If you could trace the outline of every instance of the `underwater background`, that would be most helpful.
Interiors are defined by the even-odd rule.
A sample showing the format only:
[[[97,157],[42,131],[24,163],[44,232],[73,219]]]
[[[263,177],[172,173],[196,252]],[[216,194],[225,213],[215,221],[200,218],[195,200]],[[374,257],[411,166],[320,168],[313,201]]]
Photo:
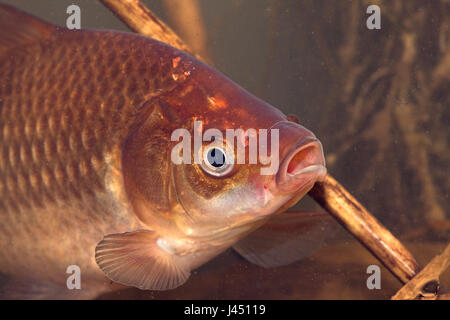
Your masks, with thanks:
[[[313,131],[323,143],[329,172],[341,183],[383,224],[399,238],[423,266],[444,249],[450,239],[449,171],[450,157],[450,2],[442,0],[351,1],[343,0],[185,0],[184,6],[198,6],[201,16],[191,16],[174,1],[166,0],[141,1],[170,26],[197,52],[216,68],[249,91],[287,114],[297,114],[301,123]],[[147,292],[136,289],[129,289],[105,295],[99,298],[126,299],[388,299],[401,287],[401,283],[343,228],[339,227],[339,231],[313,255],[292,265],[271,269],[264,269],[248,263],[230,250],[195,271],[188,282],[175,290],[163,292]],[[130,30],[98,1],[38,0],[2,0],[6,3],[58,25],[65,26],[68,6],[73,3],[81,7],[81,28]],[[366,28],[367,8],[371,3],[381,7],[381,30],[371,30]],[[366,285],[368,266],[373,264],[381,266],[381,290],[369,290]],[[292,210],[321,210],[311,198],[305,197]],[[450,269],[441,276],[441,286],[450,289]]]

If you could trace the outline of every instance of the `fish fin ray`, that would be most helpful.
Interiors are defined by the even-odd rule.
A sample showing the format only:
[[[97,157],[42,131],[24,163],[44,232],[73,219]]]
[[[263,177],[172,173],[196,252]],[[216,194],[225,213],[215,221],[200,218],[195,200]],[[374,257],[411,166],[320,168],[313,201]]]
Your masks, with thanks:
[[[276,214],[266,223],[243,239],[236,243],[233,247],[240,255],[250,262],[259,266],[266,268],[277,267],[290,264],[308,256],[321,246],[325,240],[333,235],[338,225],[330,215],[324,213],[310,212],[285,212],[280,214]]]
[[[139,288],[143,290],[167,290],[176,288],[186,282],[190,275],[190,268],[183,258],[165,251],[156,244],[159,236],[155,231],[139,230],[133,232],[107,235],[97,246],[95,252],[95,258],[98,265],[108,278],[118,283]],[[104,249],[107,248],[106,255]]]
[[[0,57],[7,53],[11,49],[36,42],[40,41],[50,36],[57,28],[56,26],[41,20],[33,16],[16,9],[8,5],[0,4]]]

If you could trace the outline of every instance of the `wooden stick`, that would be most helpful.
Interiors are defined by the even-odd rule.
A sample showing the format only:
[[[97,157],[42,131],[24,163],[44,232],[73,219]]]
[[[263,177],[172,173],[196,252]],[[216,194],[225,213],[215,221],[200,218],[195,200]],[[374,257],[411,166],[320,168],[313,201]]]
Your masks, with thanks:
[[[425,299],[450,299],[450,295],[428,294],[422,291],[425,285],[431,282],[435,282],[438,283],[439,277],[450,265],[450,243],[441,255],[434,257],[430,263],[418,274],[410,281],[397,292],[392,298],[394,300],[400,300],[422,298],[421,295]]]
[[[212,61],[207,42],[207,34],[200,6],[199,0],[163,0],[162,3],[171,26],[175,28],[180,36],[193,52],[200,55],[209,65],[212,65]]]
[[[419,270],[418,263],[403,245],[385,228],[353,197],[331,176],[328,175],[323,183],[319,183],[310,191],[310,195],[341,223],[351,233],[373,253],[394,275],[404,283],[413,278]],[[126,24],[133,30],[140,33],[167,43],[172,46],[191,53],[189,49],[177,35],[138,0],[100,0],[110,9]]]
[[[137,33],[147,36],[168,44],[176,48],[189,53],[190,54],[201,60],[201,58],[193,52],[190,49],[178,36],[174,31],[163,22],[138,0],[99,0],[108,8],[123,22],[131,29]]]
[[[356,200],[349,192],[334,179],[331,175],[327,174],[324,182],[316,184],[308,194],[314,199],[331,214],[351,233],[364,245],[400,280],[405,283],[414,277],[420,269],[418,264],[409,251]]]

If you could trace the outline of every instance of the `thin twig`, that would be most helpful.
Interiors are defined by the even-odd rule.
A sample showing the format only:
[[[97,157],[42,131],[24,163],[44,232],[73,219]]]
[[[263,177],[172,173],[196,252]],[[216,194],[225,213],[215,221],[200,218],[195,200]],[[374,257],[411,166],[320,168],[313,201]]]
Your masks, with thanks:
[[[400,280],[405,283],[414,277],[419,270],[418,264],[410,252],[385,228],[353,197],[331,176],[328,175],[323,183],[319,183],[310,191],[310,195],[341,223],[351,233],[362,243]],[[165,42],[181,50],[190,51],[180,38],[162,22],[147,8],[137,0],[100,0],[109,8],[125,23],[133,30]]]
[[[201,55],[208,64],[212,65],[209,49],[207,45],[207,33],[205,29],[205,25],[203,19],[200,4],[198,0],[163,0],[162,2],[168,17],[170,25],[177,31],[180,36],[192,50],[194,52]]]
[[[418,264],[410,252],[383,226],[342,186],[328,173],[324,182],[316,184],[308,194],[314,199],[331,214],[353,235],[375,255],[395,276],[405,283],[414,277],[419,270]]]
[[[416,298],[423,299],[450,299],[450,295],[443,294],[439,296],[438,292],[430,293],[423,292],[426,285],[433,282],[438,285],[439,277],[450,265],[450,245],[448,245],[442,254],[435,257],[432,260],[425,268],[403,287],[392,297],[393,300],[416,299]],[[437,292],[440,288],[436,288]]]
[[[197,58],[201,59],[199,56],[192,52],[188,46],[182,41],[174,31],[163,22],[144,5],[138,0],[99,0],[132,30],[138,33],[166,43],[176,48],[187,52]]]

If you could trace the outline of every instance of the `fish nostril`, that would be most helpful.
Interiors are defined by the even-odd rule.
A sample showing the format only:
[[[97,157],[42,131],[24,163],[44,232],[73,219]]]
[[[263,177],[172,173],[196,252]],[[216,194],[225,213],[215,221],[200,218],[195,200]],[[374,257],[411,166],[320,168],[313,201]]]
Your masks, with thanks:
[[[298,171],[299,171],[303,168],[308,166],[314,164],[315,160],[314,152],[315,146],[311,145],[300,150],[291,158],[287,167],[287,173],[290,174],[294,174]]]

